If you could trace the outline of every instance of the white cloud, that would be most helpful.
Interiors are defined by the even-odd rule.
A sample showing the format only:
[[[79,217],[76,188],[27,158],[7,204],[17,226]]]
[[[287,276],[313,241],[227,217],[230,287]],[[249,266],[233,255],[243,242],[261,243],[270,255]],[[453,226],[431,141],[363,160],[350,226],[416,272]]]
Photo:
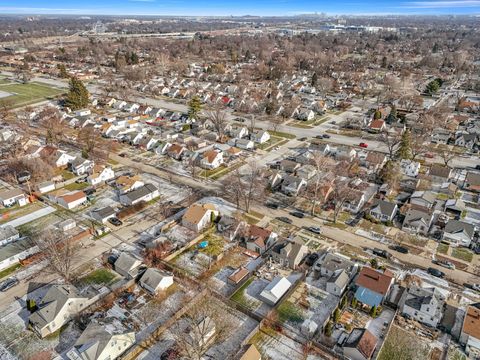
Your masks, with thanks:
[[[457,0],[459,1],[451,0],[441,0],[437,1],[416,1],[412,2],[404,3],[403,8],[425,9],[446,8],[461,8],[476,7],[480,7],[480,0]]]

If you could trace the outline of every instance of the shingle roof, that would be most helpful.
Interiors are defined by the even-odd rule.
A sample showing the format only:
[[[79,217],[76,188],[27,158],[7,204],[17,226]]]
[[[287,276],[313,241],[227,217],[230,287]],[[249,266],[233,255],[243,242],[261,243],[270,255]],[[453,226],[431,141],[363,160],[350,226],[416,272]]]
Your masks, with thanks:
[[[392,282],[393,277],[380,272],[368,267],[363,267],[356,281],[356,285],[361,287],[366,288],[375,292],[382,295],[386,295],[389,289]]]
[[[344,344],[344,347],[356,348],[366,359],[370,359],[374,353],[377,343],[377,339],[371,332],[366,329],[360,328],[356,328],[352,330],[352,331]]]

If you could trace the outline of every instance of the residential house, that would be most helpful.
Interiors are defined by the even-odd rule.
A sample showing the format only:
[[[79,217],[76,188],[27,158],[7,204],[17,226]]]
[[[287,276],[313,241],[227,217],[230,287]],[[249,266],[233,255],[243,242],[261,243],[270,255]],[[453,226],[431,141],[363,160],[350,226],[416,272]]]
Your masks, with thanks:
[[[298,177],[307,181],[314,177],[316,175],[317,171],[315,167],[315,166],[307,164],[300,167],[296,172],[297,177]]]
[[[331,294],[336,296],[341,297],[350,282],[350,277],[347,271],[343,269],[339,269],[334,272],[327,281],[326,286],[326,291]]]
[[[388,201],[378,199],[374,199],[374,200],[370,209],[369,214],[373,217],[379,221],[385,222],[389,222],[393,221],[398,209],[397,205]]]
[[[245,226],[245,223],[227,215],[222,215],[220,219],[217,224],[217,231],[225,238],[230,241],[233,241],[237,236],[239,230]]]
[[[90,214],[93,219],[102,223],[106,223],[110,218],[116,217],[116,211],[112,207],[108,206],[100,208],[91,211]]]
[[[138,284],[152,294],[154,294],[160,291],[163,291],[172,286],[174,282],[173,275],[165,272],[161,270],[153,268],[148,268],[141,277]]]
[[[5,190],[0,192],[0,201],[4,207],[10,207],[16,205],[20,206],[24,206],[27,205],[28,201],[26,194],[20,189],[12,189],[10,190]]]
[[[130,254],[123,251],[116,260],[114,264],[114,270],[121,275],[127,278],[135,278],[138,274],[143,261]]]
[[[176,160],[181,160],[183,156],[186,149],[182,146],[178,144],[173,144],[169,146],[167,150],[167,154],[171,157]]]
[[[376,173],[378,171],[384,166],[387,160],[387,158],[384,153],[369,151],[365,160],[365,163],[366,167]]]
[[[386,125],[384,120],[378,119],[373,119],[368,126],[368,129],[370,132],[377,133],[384,131],[386,129]]]
[[[351,278],[356,272],[356,265],[347,257],[343,255],[337,253],[331,252],[327,252],[320,257],[315,264],[315,270],[320,271],[320,276],[330,278],[336,273],[340,270],[345,270]]]
[[[424,288],[413,285],[404,294],[400,304],[400,310],[402,314],[407,316],[430,327],[436,328],[443,316],[443,309],[445,302],[445,296],[439,290],[434,287]]]
[[[344,201],[343,206],[344,209],[354,214],[358,213],[362,208],[363,206],[367,201],[367,195],[366,191],[359,190],[355,189],[351,189],[347,199]]]
[[[238,268],[232,273],[232,274],[228,276],[227,281],[230,285],[234,285],[234,286],[239,284],[243,281],[246,280],[250,272],[247,268],[246,268],[242,266]]]
[[[68,322],[72,317],[77,315],[83,310],[95,302],[99,297],[89,292],[80,292],[72,285],[63,284],[65,285],[52,285],[37,305],[38,309],[29,316],[29,323],[31,327],[39,336],[43,338],[55,332]]]
[[[160,141],[156,143],[155,152],[156,154],[160,155],[164,155],[168,153],[168,150],[169,148],[172,144],[168,142],[162,142]]]
[[[57,230],[58,228],[61,232],[65,232],[64,233],[73,229],[76,228],[77,225],[75,220],[73,219],[67,219],[57,224],[56,223]]]
[[[246,139],[237,139],[233,142],[235,143],[230,143],[230,141],[229,140],[229,145],[238,147],[239,149],[248,150],[254,149],[254,145],[255,146],[253,141]]]
[[[13,226],[9,225],[5,225],[1,227],[0,228],[0,246],[3,246],[7,244],[15,241],[19,239],[20,238],[20,234],[19,233]]]
[[[156,186],[152,184],[147,183],[147,184],[126,193],[120,195],[120,202],[124,205],[131,206],[129,205],[134,205],[141,202],[148,202],[160,196],[159,192]]]
[[[443,240],[449,242],[453,245],[467,247],[469,247],[473,239],[475,231],[475,227],[473,224],[457,220],[449,220],[445,226],[443,234]]]
[[[252,134],[251,135],[251,140],[252,140],[257,143],[261,144],[265,143],[270,140],[270,134],[267,132],[269,131],[261,130],[254,130]]]
[[[92,321],[83,332],[74,345],[66,354],[66,357],[70,360],[113,360],[118,358],[128,350],[135,342],[135,332],[131,331],[127,332],[123,332],[116,331],[115,327],[110,324],[108,325],[101,325],[93,321]]]
[[[306,121],[310,121],[314,119],[315,118],[315,114],[313,110],[305,108],[299,108],[297,114],[297,118],[300,120]]]
[[[390,272],[386,269],[383,273],[378,270],[375,270],[369,267],[363,267],[358,276],[355,283],[357,287],[355,294],[355,298],[360,302],[371,307],[381,305],[383,301],[389,293],[390,289],[394,282],[394,278]]]
[[[298,168],[302,165],[297,162],[292,160],[285,159],[280,162],[280,169],[285,172],[292,174],[294,174]]]
[[[115,186],[121,195],[125,194],[132,191],[142,187],[144,186],[144,183],[138,175],[134,175],[136,176],[119,176],[115,181]]]
[[[219,215],[219,213],[213,204],[207,204],[194,204],[190,206],[184,214],[182,218],[182,226],[196,232],[200,232],[212,223],[215,217]]]
[[[52,181],[46,181],[37,185],[37,190],[42,194],[48,193],[49,192],[55,190],[55,183]]]
[[[465,179],[463,186],[466,190],[476,192],[480,192],[480,173],[476,172],[469,171],[466,176]]]
[[[433,218],[432,215],[425,211],[410,208],[405,215],[404,222],[403,220],[402,230],[412,233],[426,235],[428,232],[432,223]]]
[[[285,175],[281,184],[281,192],[289,196],[296,196],[307,186],[307,182],[303,179],[297,176],[287,175]]]
[[[292,285],[288,279],[284,277],[276,277],[266,286],[260,294],[259,298],[266,303],[272,306],[274,306],[291,287]]]
[[[90,160],[79,157],[76,157],[75,159],[70,162],[70,166],[71,170],[74,174],[78,176],[89,173],[93,168],[94,166],[94,162]]]
[[[40,250],[31,239],[27,237],[25,237],[10,242],[0,247],[0,271],[19,263],[19,261],[23,260],[36,253]]]
[[[267,228],[260,227],[256,225],[250,225],[246,231],[244,240],[246,244],[246,248],[257,253],[261,255],[271,247],[277,241],[278,235],[274,232]]]
[[[459,342],[465,346],[465,351],[468,356],[473,359],[480,357],[480,302],[467,306],[467,310],[463,322]]]
[[[93,169],[93,173],[87,177],[87,182],[92,185],[96,186],[104,182],[111,180],[115,178],[115,174],[113,169],[111,167],[107,166],[99,165],[95,165]]]
[[[275,244],[272,248],[270,255],[275,262],[279,263],[283,266],[288,267],[295,270],[298,266],[303,258],[308,254],[309,250],[301,241],[287,241],[280,243]]]
[[[202,157],[200,161],[200,166],[205,169],[215,169],[224,163],[223,154],[221,151],[212,150],[208,150],[201,154]]]
[[[346,358],[353,360],[367,360],[372,359],[374,353],[377,346],[378,339],[368,330],[363,328],[354,328],[351,332],[346,340],[343,344],[343,353]]]
[[[400,163],[400,169],[404,175],[411,177],[417,177],[419,173],[421,166],[421,164],[412,160],[406,159],[402,159]]]
[[[434,129],[431,135],[431,141],[432,143],[441,144],[447,144],[451,136],[451,132],[447,130],[442,128],[436,128],[438,129]]]
[[[340,145],[335,148],[331,147],[331,152],[334,157],[338,160],[342,160],[353,161],[357,155],[357,154],[356,150],[348,146]]]
[[[73,191],[75,192],[71,192],[57,196],[55,197],[57,204],[67,209],[71,210],[87,202],[87,198],[85,193],[82,191]]]
[[[422,210],[428,210],[432,209],[435,204],[436,200],[436,194],[431,191],[416,191],[411,195],[410,200],[410,204],[412,204],[412,208],[414,208]]]
[[[467,148],[468,149],[472,150],[477,143],[478,138],[477,134],[473,133],[458,133],[455,140],[455,145]]]
[[[428,173],[434,183],[440,183],[448,182],[448,181],[451,177],[452,171],[449,167],[441,165],[435,164],[433,165],[432,165]]]
[[[230,136],[237,139],[242,139],[248,136],[249,132],[247,127],[246,126],[242,126],[232,125],[229,131]]]

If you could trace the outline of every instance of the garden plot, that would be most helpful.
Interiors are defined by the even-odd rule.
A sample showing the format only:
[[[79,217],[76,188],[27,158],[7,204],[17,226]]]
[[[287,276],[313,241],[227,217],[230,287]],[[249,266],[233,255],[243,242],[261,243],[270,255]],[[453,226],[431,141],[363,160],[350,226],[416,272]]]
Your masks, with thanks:
[[[257,347],[263,358],[279,360],[297,360],[304,359],[303,348],[302,344],[299,343],[286,336],[267,328],[258,332],[252,337],[251,342]]]

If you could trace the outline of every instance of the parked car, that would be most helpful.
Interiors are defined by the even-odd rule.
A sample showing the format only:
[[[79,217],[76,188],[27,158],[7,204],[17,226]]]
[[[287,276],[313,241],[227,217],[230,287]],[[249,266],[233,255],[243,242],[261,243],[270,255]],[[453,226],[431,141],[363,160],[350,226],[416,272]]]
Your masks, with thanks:
[[[245,121],[245,119],[243,118],[234,118],[234,121],[244,123]]]
[[[307,227],[306,229],[311,232],[312,232],[316,234],[321,234],[321,229],[318,227]]]
[[[315,138],[319,139],[323,139],[323,135],[319,134],[321,135],[316,135]]]
[[[127,154],[125,153],[120,153],[119,156],[123,158],[127,157]]]
[[[311,266],[316,262],[319,257],[318,253],[313,253],[309,255],[308,256],[305,262],[305,263],[307,266]]]
[[[307,137],[303,137],[298,139],[301,141],[306,141],[307,139]]]
[[[406,247],[398,245],[396,245],[389,248],[391,248],[391,249],[404,254],[408,254],[409,253],[409,249]]]
[[[306,215],[302,212],[298,211],[294,211],[290,212],[290,214],[291,215],[298,218],[304,218],[305,216]]]
[[[368,147],[368,144],[363,142],[362,141],[359,145],[359,147],[366,148]]]
[[[87,178],[87,176],[83,176],[81,177],[80,177],[74,182],[78,184],[85,182]]]
[[[464,287],[475,291],[480,292],[480,284],[475,284],[463,283]]]
[[[380,257],[387,259],[389,259],[391,256],[391,254],[387,252],[388,251],[381,249],[375,248],[373,249],[372,250],[373,254]]]
[[[111,217],[113,218],[109,218],[108,220],[112,225],[116,226],[120,226],[124,223],[122,221],[115,217]]]
[[[276,219],[283,222],[288,224],[292,224],[292,220],[290,218],[284,217],[276,217]]]
[[[427,152],[428,153],[425,153],[424,157],[427,158],[432,158],[435,156],[431,153]]]
[[[332,137],[328,134],[323,134],[322,137],[326,139],[328,139]]]
[[[15,286],[19,283],[18,279],[14,277],[11,277],[7,279],[0,283],[0,291],[2,292],[6,291]]]
[[[96,189],[92,188],[88,188],[84,190],[84,193],[88,196],[94,194],[96,191]]]
[[[427,273],[431,275],[439,278],[443,278],[445,277],[445,273],[435,268],[430,267],[427,269]]]
[[[267,207],[271,209],[278,209],[279,205],[276,203],[268,202],[264,205]]]
[[[443,267],[453,270],[455,270],[455,266],[452,262],[445,260],[432,260],[432,263],[436,264]]]
[[[480,165],[476,165],[475,168],[475,169],[480,170]]]

